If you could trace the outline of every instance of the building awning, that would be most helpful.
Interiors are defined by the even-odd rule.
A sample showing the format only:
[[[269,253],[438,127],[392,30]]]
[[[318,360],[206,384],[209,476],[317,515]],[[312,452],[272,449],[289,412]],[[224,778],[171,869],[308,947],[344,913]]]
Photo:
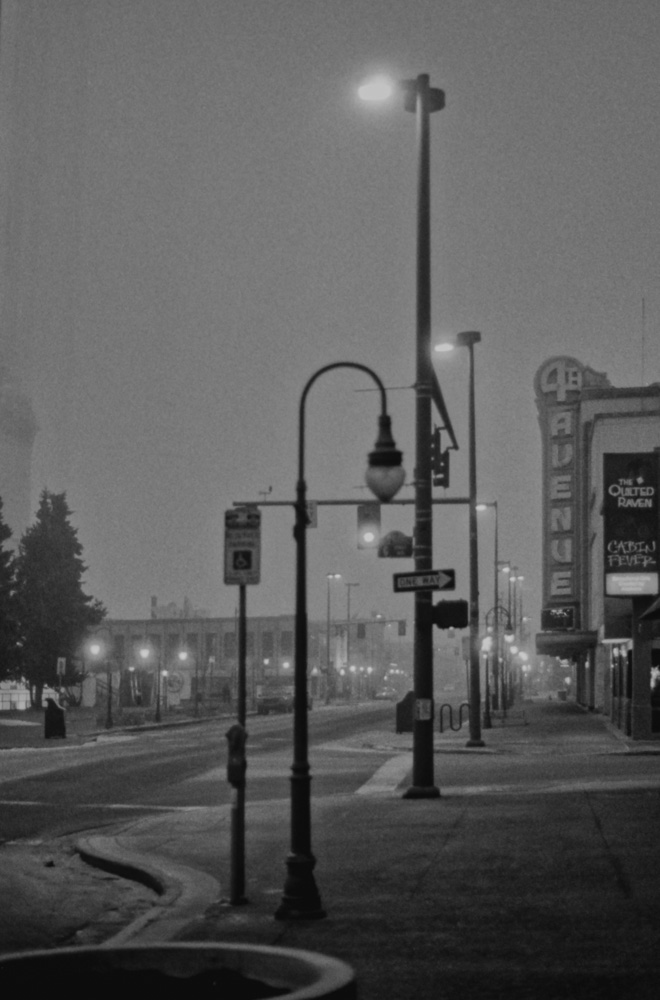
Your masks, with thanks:
[[[536,650],[537,654],[547,655],[570,659],[596,646],[598,635],[597,631],[586,631],[572,630],[568,631],[541,632],[536,634]]]
[[[639,615],[639,619],[646,619],[655,620],[660,619],[660,597],[658,597],[646,610]]]

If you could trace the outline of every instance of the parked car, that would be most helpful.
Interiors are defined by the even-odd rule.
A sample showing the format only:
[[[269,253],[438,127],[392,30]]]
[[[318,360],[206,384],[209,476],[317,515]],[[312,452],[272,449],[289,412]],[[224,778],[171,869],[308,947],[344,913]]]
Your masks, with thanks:
[[[377,692],[374,696],[376,700],[380,700],[399,701],[399,696],[397,690],[391,687],[384,687]]]
[[[268,714],[272,712],[286,713],[293,711],[294,699],[294,688],[292,684],[285,685],[258,685],[256,695],[256,706],[257,714]]]

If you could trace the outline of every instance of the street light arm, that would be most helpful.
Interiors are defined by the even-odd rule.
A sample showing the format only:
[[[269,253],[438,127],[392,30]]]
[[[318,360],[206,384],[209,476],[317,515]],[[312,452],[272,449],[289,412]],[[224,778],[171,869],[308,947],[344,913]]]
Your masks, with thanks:
[[[387,416],[387,403],[385,387],[381,380],[373,370],[362,364],[354,362],[345,362],[341,361],[329,364],[316,371],[310,378],[306,384],[301,395],[299,410],[299,442],[298,465],[298,480],[304,479],[305,415],[305,408],[307,396],[312,386],[319,377],[331,370],[338,368],[351,368],[363,371],[371,377],[376,384],[380,393],[381,401],[381,416]]]

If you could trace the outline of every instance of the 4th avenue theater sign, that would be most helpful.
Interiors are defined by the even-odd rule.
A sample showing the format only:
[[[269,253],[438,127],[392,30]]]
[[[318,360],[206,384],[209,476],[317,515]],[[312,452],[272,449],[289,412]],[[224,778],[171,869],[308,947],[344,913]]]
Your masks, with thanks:
[[[653,453],[608,453],[603,455],[604,487],[603,515],[604,519],[604,554],[605,592],[607,596],[624,597],[658,594],[659,571],[658,552],[658,457]]]

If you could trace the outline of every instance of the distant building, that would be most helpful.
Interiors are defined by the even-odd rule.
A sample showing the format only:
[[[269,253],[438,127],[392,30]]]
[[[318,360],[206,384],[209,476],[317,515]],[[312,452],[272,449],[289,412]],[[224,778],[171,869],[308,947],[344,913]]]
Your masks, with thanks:
[[[185,708],[198,703],[211,710],[236,699],[238,670],[238,618],[177,617],[167,618],[105,620],[94,633],[108,646],[114,694],[125,708],[131,705],[153,706],[157,675],[160,670],[168,706]],[[327,622],[308,622],[308,679],[310,693],[314,699],[326,696],[328,671],[332,671],[330,690],[339,698],[372,697],[393,670],[409,673],[410,641],[401,636],[398,621],[350,620],[350,664],[347,660],[347,622],[332,621],[329,647]],[[274,679],[293,678],[295,665],[294,648],[295,617],[285,616],[248,617],[246,624],[246,683],[248,704],[254,704],[258,686]],[[102,704],[106,694],[106,656],[97,666],[89,652],[89,641],[81,651],[81,664],[88,676],[83,693],[84,705]]]
[[[548,359],[536,373],[535,386],[543,449],[543,587],[542,630],[536,637],[537,653],[561,658],[568,664],[577,702],[586,708],[607,713],[615,724],[634,739],[660,738],[660,526],[658,500],[660,481],[660,385],[615,389],[604,374],[597,373],[570,356]]]

